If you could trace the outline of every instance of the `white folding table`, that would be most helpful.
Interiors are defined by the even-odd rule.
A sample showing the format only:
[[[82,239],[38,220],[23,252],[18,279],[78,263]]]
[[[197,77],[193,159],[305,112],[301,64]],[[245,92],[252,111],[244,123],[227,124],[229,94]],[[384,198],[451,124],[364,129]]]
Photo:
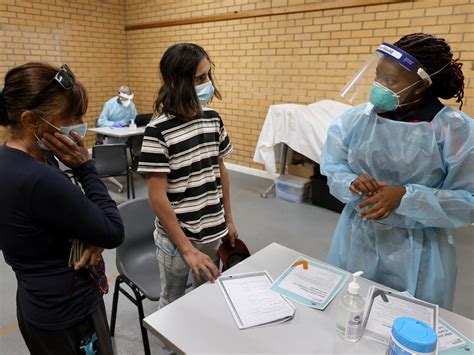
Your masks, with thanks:
[[[124,138],[134,136],[143,135],[146,127],[142,126],[143,127],[130,128],[132,127],[121,127],[117,128],[107,127],[96,127],[88,129],[90,131],[97,132],[95,133],[99,134],[112,137]]]
[[[277,325],[239,330],[218,285],[207,283],[144,319],[144,326],[160,339],[169,347],[178,353],[195,354],[244,354],[267,354],[271,353],[290,354],[303,353],[307,354],[324,353],[340,354],[344,353],[375,354],[384,354],[388,346],[362,338],[358,343],[347,343],[340,339],[336,333],[337,302],[333,302],[323,311],[308,308],[295,302],[296,310],[295,316],[291,321]],[[278,244],[273,243],[224,273],[228,274],[267,270],[274,281],[299,256],[303,254]],[[448,311],[439,309],[441,317],[472,340],[474,333],[474,321]],[[360,278],[361,294],[365,296],[369,287],[376,283]],[[348,289],[346,284],[342,290]]]

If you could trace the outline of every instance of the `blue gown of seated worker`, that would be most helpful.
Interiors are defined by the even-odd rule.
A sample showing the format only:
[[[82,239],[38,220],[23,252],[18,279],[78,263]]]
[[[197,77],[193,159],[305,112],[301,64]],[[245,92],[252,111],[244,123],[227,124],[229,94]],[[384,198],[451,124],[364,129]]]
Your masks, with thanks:
[[[134,120],[137,114],[136,107],[133,100],[127,108],[120,102],[119,96],[115,96],[107,101],[104,105],[103,109],[97,121],[97,127],[111,127],[115,122],[119,121],[123,121],[124,125],[128,126],[131,120]],[[107,142],[112,144],[119,143],[125,143],[128,138],[109,137]]]
[[[352,108],[341,115],[329,128],[327,141],[321,157],[321,172],[328,177],[328,182],[332,194],[347,204],[339,218],[328,256],[328,262],[351,272],[363,270],[367,278],[400,291],[407,291],[416,297],[452,310],[457,270],[456,251],[451,229],[470,225],[474,220],[474,121],[464,113],[447,106],[443,107],[430,122],[408,123],[384,118],[374,113],[372,104],[368,103]],[[368,174],[377,180],[393,185],[403,185],[407,189],[399,206],[387,219],[379,221],[363,220],[358,214],[358,205],[363,198],[349,191],[350,183],[362,174]]]

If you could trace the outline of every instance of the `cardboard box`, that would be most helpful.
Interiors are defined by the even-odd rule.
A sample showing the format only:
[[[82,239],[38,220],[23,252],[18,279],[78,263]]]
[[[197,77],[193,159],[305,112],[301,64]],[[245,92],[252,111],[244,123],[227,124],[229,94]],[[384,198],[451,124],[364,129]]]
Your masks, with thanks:
[[[310,178],[313,174],[314,164],[310,163],[303,163],[305,164],[300,164],[296,165],[292,164],[289,164],[287,174],[292,175],[304,178]]]

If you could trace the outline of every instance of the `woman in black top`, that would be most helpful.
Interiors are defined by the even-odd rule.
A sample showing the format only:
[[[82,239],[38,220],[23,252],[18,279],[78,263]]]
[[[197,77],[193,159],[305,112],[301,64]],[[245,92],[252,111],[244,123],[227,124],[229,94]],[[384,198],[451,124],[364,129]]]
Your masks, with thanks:
[[[82,346],[99,347],[99,354],[112,354],[112,350],[101,290],[96,276],[105,277],[97,266],[104,263],[100,260],[101,248],[115,248],[123,242],[123,225],[115,203],[110,197],[89,156],[83,137],[86,128],[82,118],[86,111],[88,102],[85,88],[79,83],[66,65],[59,68],[40,63],[29,63],[12,69],[6,74],[4,86],[0,91],[0,125],[9,127],[9,138],[0,149],[0,245],[6,261],[14,270],[18,282],[17,307],[19,326],[31,354],[83,354]],[[87,244],[79,262],[72,266],[68,263],[72,239],[82,240]],[[59,170],[53,155],[72,170],[83,189],[84,193]],[[98,337],[98,342],[90,341]]]

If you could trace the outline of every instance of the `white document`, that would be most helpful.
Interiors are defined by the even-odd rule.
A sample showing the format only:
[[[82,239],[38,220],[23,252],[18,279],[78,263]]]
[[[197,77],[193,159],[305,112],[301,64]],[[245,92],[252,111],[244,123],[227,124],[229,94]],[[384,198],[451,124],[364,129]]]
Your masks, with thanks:
[[[439,322],[438,331],[438,343],[439,351],[447,350],[449,349],[456,348],[467,343],[454,331],[448,328],[441,322]]]
[[[306,271],[303,267],[295,268],[279,285],[280,287],[295,293],[319,303],[324,303],[327,299],[330,293],[337,285],[342,278],[343,277],[327,270],[310,265],[308,265],[308,269]]]
[[[372,286],[369,290],[369,292],[365,314],[365,326],[364,337],[383,343],[388,344],[391,334],[391,330],[394,320],[400,317],[411,317],[422,321],[429,325],[434,329],[437,329],[439,306],[413,298]],[[382,296],[379,295],[382,293],[384,294],[388,302],[385,302]]]
[[[447,354],[453,355],[458,354],[471,354],[474,349],[474,344],[471,339],[470,339],[461,333],[456,329],[448,323],[442,319],[439,321],[438,332],[438,347],[440,355]]]
[[[260,325],[266,325],[280,323],[289,320],[294,316],[295,310],[294,306],[286,299],[270,290],[273,281],[266,271],[258,272],[225,276],[218,278],[218,284],[219,284],[235,320],[239,328],[243,329]]]
[[[347,279],[348,273],[330,266],[300,256],[275,282],[272,287],[272,290],[281,294],[306,306],[318,309],[324,309],[334,297],[343,285]]]

